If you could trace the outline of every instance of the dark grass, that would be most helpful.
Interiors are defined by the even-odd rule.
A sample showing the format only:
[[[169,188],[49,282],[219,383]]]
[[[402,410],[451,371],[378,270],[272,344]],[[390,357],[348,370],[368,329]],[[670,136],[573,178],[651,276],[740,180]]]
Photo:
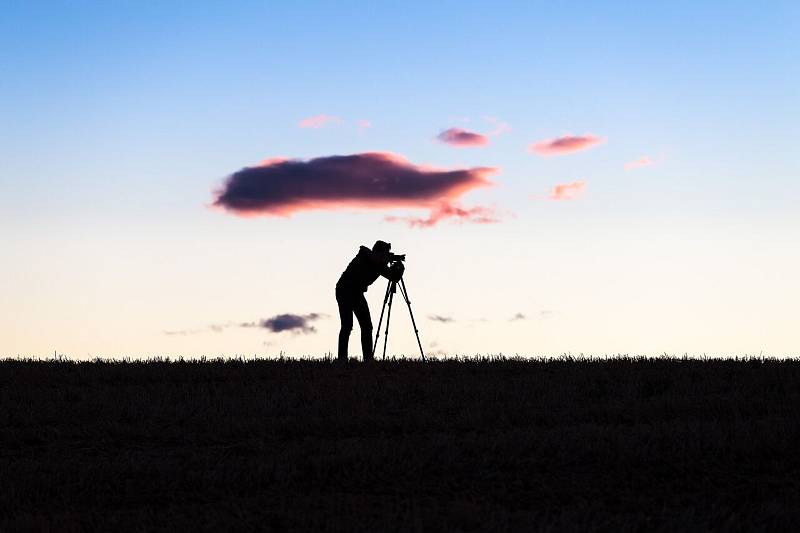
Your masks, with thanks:
[[[0,361],[0,530],[295,530],[608,530],[789,530],[800,520],[800,361],[768,360],[624,359],[603,360],[391,362],[340,366],[322,361],[91,362],[87,363]]]

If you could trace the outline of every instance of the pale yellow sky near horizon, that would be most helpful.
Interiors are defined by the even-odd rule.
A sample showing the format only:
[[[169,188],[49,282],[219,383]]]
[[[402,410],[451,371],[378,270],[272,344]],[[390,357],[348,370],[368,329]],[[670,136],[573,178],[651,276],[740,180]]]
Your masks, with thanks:
[[[650,220],[633,227],[624,219],[587,224],[586,217],[565,218],[557,229],[536,228],[529,217],[519,216],[499,224],[479,226],[441,226],[430,232],[382,222],[376,213],[309,214],[303,228],[327,227],[325,236],[301,229],[291,244],[269,234],[298,219],[222,219],[210,210],[200,216],[214,235],[179,226],[154,234],[147,228],[126,232],[97,230],[90,237],[76,224],[20,239],[12,246],[18,257],[0,266],[5,283],[0,330],[0,356],[51,356],[54,351],[79,360],[96,357],[305,355],[320,356],[335,350],[338,318],[333,289],[336,279],[361,244],[371,245],[377,237],[393,242],[393,250],[408,253],[406,281],[426,353],[456,355],[493,354],[544,356],[571,352],[597,355],[630,354],[684,354],[797,356],[800,255],[791,245],[793,229],[777,220],[754,227],[750,221],[722,225],[712,217],[689,225],[679,219]],[[284,313],[321,313],[326,316],[314,322],[316,333],[301,334],[235,326]],[[405,303],[395,300],[388,353],[415,356],[418,352]],[[367,292],[374,324],[378,321],[386,281],[381,278]],[[335,236],[343,225],[362,228],[346,238]],[[359,356],[357,324],[351,338],[350,355]],[[449,324],[429,319],[430,314],[453,318]],[[525,320],[510,320],[519,312]]]

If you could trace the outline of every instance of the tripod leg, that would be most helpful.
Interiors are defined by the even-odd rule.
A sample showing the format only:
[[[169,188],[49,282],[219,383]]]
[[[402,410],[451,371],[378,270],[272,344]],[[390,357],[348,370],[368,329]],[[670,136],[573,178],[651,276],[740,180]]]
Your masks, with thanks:
[[[401,292],[407,304],[415,333],[423,362],[427,360],[426,359],[422,348],[418,330],[415,321],[412,309],[410,300],[403,278],[400,278],[400,284]]]
[[[384,337],[384,341],[383,354],[382,358],[385,360],[386,352],[388,341],[388,333],[390,321],[391,311],[395,290],[390,290],[388,303],[387,318]],[[395,282],[390,282],[390,288],[395,288],[391,286],[393,285],[397,286]]]
[[[380,334],[380,330],[382,323],[383,318],[385,309],[389,298],[391,286],[391,281],[387,285],[386,293],[384,298],[381,312],[379,322],[377,326],[375,339],[372,352],[373,354],[373,358],[376,351],[378,342]]]

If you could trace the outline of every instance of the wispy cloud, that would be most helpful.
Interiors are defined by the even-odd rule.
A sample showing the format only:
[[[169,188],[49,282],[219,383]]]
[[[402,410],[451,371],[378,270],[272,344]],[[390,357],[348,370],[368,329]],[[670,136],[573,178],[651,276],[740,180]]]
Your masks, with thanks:
[[[453,318],[449,316],[435,315],[429,315],[428,317],[430,320],[442,323],[450,323],[455,322]]]
[[[455,204],[447,203],[443,203],[438,206],[430,210],[428,217],[397,216],[387,216],[383,218],[389,222],[403,222],[412,228],[426,228],[434,226],[445,219],[449,219],[457,223],[463,223],[486,224],[496,223],[500,221],[499,215],[493,208],[485,206],[477,206],[466,208],[461,207]]]
[[[624,170],[628,171],[655,164],[655,161],[650,157],[645,155],[637,159],[624,164]]]
[[[164,334],[170,336],[183,336],[196,334],[203,333],[210,331],[212,331],[208,328],[199,328],[195,329],[173,330],[167,330],[163,331]]]
[[[182,336],[199,334],[211,332],[216,333],[220,333],[225,329],[236,325],[232,322],[226,322],[228,323],[217,324],[213,324],[200,328],[177,330],[165,330],[163,333],[170,336]]]
[[[583,181],[574,181],[576,182],[555,185],[550,193],[549,192],[548,199],[557,201],[570,200],[575,199],[583,194],[586,189],[586,183]]]
[[[339,117],[331,115],[321,114],[305,118],[300,121],[298,125],[301,128],[318,129],[332,123],[338,123],[343,120]]]
[[[172,336],[177,335],[181,336],[212,332],[219,333],[226,329],[234,327],[249,328],[262,328],[277,333],[283,331],[292,331],[302,333],[312,333],[316,330],[310,323],[313,321],[327,317],[322,313],[311,313],[303,315],[299,315],[290,313],[286,313],[276,315],[270,318],[257,321],[236,323],[234,322],[229,322],[218,324],[214,324],[201,328],[178,330],[170,330],[164,331],[164,334]]]
[[[215,192],[213,206],[240,216],[289,216],[297,212],[313,210],[421,208],[431,210],[431,216],[414,224],[426,227],[434,225],[441,219],[455,217],[463,221],[486,223],[491,217],[486,207],[464,208],[454,205],[458,197],[471,190],[492,185],[488,177],[497,172],[498,168],[478,167],[449,170],[415,165],[400,155],[384,152],[375,152],[301,160],[275,159],[258,166],[244,168],[229,176],[222,187]],[[391,220],[404,220],[396,217]]]
[[[529,145],[529,151],[533,152],[541,156],[547,156],[568,154],[587,149],[605,142],[604,138],[597,137],[590,134],[580,136],[575,136],[569,135],[562,137],[534,142]]]
[[[493,129],[486,135],[491,136],[499,136],[512,131],[511,126],[506,122],[502,121],[496,117],[492,116],[487,116],[483,118],[488,122],[493,125]]]
[[[465,130],[461,128],[454,127],[443,131],[437,136],[438,140],[449,145],[461,148],[466,147],[475,147],[488,145],[489,141],[488,137],[478,133]]]
[[[372,127],[372,125],[371,121],[365,119],[361,119],[357,121],[357,126],[360,131],[362,131],[368,129]]]
[[[530,316],[529,316],[521,312],[518,312],[511,317],[508,321],[510,322],[514,322],[532,319],[545,320],[552,318],[556,315],[556,311],[552,310],[541,310]]]

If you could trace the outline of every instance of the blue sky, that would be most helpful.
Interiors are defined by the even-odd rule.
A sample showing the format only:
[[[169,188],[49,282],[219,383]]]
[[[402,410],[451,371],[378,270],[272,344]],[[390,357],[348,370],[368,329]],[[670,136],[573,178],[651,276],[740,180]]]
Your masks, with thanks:
[[[800,167],[794,154],[800,116],[800,8],[794,2],[673,2],[657,6],[624,2],[404,3],[180,3],[29,2],[5,5],[0,30],[0,217],[7,259],[0,268],[10,296],[1,303],[0,354],[49,353],[55,344],[74,354],[241,352],[271,350],[320,353],[335,346],[335,303],[326,291],[358,246],[384,237],[410,253],[421,316],[471,310],[447,326],[424,323],[439,349],[449,352],[686,351],[796,353],[799,339],[790,325],[800,318],[789,302],[800,294],[792,273],[800,264],[797,248]],[[444,222],[430,229],[414,229],[382,221],[384,213],[372,211],[298,213],[288,219],[271,217],[244,219],[207,208],[213,192],[229,174],[272,156],[305,158],[374,151],[401,153],[413,163],[455,168],[500,166],[495,187],[466,194],[465,204],[492,205],[506,216],[487,226]],[[164,337],[163,330],[200,329],[207,324],[252,320],[288,311],[329,313],[315,335],[270,335],[241,331]],[[494,127],[485,117],[495,117],[512,128],[483,148],[456,149],[435,141],[436,134],[450,126],[486,133]],[[606,139],[603,144],[574,154],[544,158],[527,151],[533,141],[590,133]],[[572,201],[542,200],[557,183],[586,182],[586,194]],[[300,120],[323,113],[342,120],[319,129],[298,128]],[[646,155],[656,164],[626,173],[622,166]],[[547,320],[507,321],[517,311],[531,317],[552,310]],[[458,285],[473,288],[470,300],[459,295]],[[357,120],[369,120],[372,128],[358,129]]]

